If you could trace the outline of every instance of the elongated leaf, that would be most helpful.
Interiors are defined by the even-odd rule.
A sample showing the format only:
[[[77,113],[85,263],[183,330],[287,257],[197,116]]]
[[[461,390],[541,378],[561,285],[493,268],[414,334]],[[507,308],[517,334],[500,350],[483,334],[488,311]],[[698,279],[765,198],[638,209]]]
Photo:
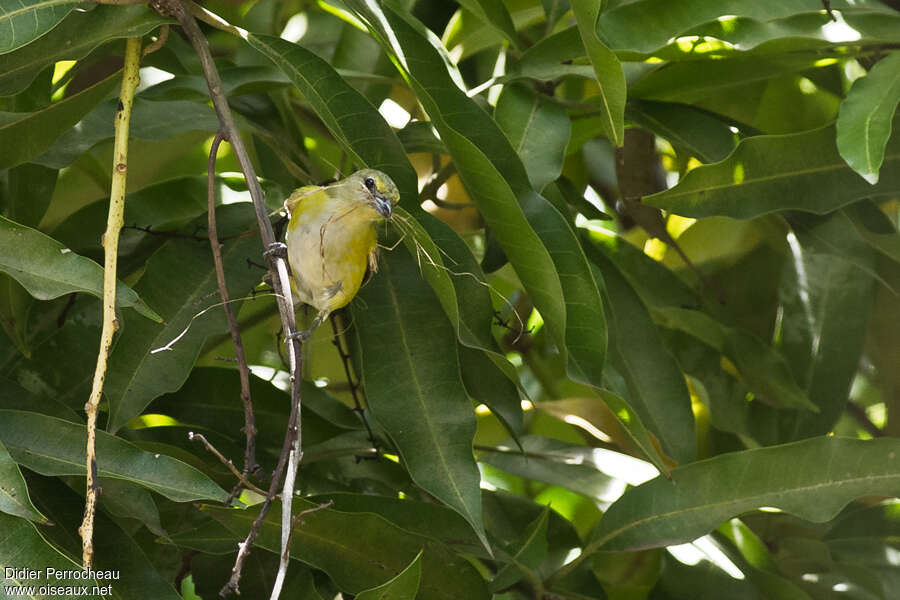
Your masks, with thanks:
[[[379,515],[405,531],[440,542],[459,552],[486,558],[490,558],[470,526],[457,512],[439,504],[392,497],[350,493],[330,493],[307,498],[311,501],[322,503],[333,500],[335,510],[347,513],[373,513]]]
[[[314,107],[316,112],[345,151],[349,153],[356,164],[381,170],[390,175],[401,191],[401,205],[411,205],[417,196],[417,182],[416,175],[393,131],[367,100],[338,75],[328,63],[305,48],[278,38],[262,35],[252,34],[247,37],[248,44],[265,56],[281,69]]]
[[[0,54],[7,53],[27,44],[44,35],[58,25],[66,16],[78,4],[77,0],[19,0],[18,2],[10,3],[0,6]]]
[[[821,214],[826,213],[863,198],[890,196],[900,191],[900,135],[895,134],[887,144],[884,165],[884,175],[877,185],[871,185],[863,180],[848,166],[836,149],[834,126],[797,134],[753,137],[743,140],[729,157],[721,162],[692,169],[674,188],[644,198],[645,203],[685,216],[700,217],[719,215],[740,218],[750,218],[774,211],[794,209]]]
[[[420,552],[407,567],[392,579],[380,586],[363,591],[356,596],[356,600],[416,600],[421,574],[421,562],[422,552]]]
[[[900,493],[900,439],[861,440],[831,437],[820,437],[789,444],[730,453],[673,469],[671,481],[657,478],[626,492],[604,515],[589,545],[592,549],[630,550],[682,543],[705,534],[730,517],[765,506],[778,508],[813,522],[823,522],[832,518],[849,502],[861,496],[893,496]]]
[[[501,0],[460,0],[460,5],[474,14],[486,24],[493,28],[509,41],[513,47],[518,47],[518,42],[515,27],[509,13]]]
[[[80,570],[80,565],[50,545],[44,538],[33,523],[23,519],[0,513],[0,563],[7,568],[15,568],[10,576],[5,576],[3,585],[8,587],[25,586],[30,589],[22,590],[21,597],[38,598],[37,591],[42,586],[56,586],[62,583],[54,577],[47,577],[47,569],[55,569],[60,572]],[[78,600],[86,597],[75,590],[70,590],[52,598],[63,600]],[[93,578],[78,579],[78,585],[96,586],[98,581]],[[9,590],[9,595],[3,595],[9,597],[18,591]]]
[[[600,368],[605,358],[606,326],[598,286],[576,237],[563,216],[544,198],[533,191],[521,161],[494,121],[456,86],[433,40],[419,33],[420,25],[408,15],[391,11],[380,12],[373,4],[352,0],[351,5],[381,39],[415,89],[452,156],[462,180],[503,249],[549,328],[561,353],[566,351],[568,372],[573,378],[600,387]]]
[[[562,172],[563,162],[571,131],[571,123],[563,108],[527,87],[515,85],[505,85],[498,101],[494,116],[497,123],[509,139],[522,161],[532,186],[539,191],[549,183],[556,180]]]
[[[801,246],[791,245],[790,269],[796,272],[795,301],[784,303],[782,322],[783,342],[790,352],[792,369],[809,397],[820,409],[816,415],[797,415],[785,420],[782,438],[786,441],[828,433],[846,406],[850,388],[857,371],[865,342],[875,289],[875,251],[863,244],[858,250],[851,244],[843,244],[846,253],[857,255],[853,262],[835,256],[818,254],[811,236],[816,235],[841,241],[844,232],[853,235],[854,228],[840,212],[809,228],[794,226]]]
[[[49,300],[69,293],[84,292],[102,299],[103,289],[103,269],[94,261],[75,254],[58,242],[38,231],[14,222],[0,216],[0,269],[21,283],[31,295],[40,300]],[[148,319],[159,321],[161,317],[148,307],[134,290],[120,282],[117,286],[117,306],[132,308]]]
[[[735,147],[735,137],[727,123],[713,115],[689,106],[676,104],[646,101],[633,101],[628,104],[627,113],[629,119],[667,140],[677,149],[684,149],[704,163],[715,162],[724,159]]]
[[[621,147],[624,143],[624,117],[626,98],[626,84],[624,71],[614,52],[607,47],[597,36],[596,28],[601,9],[601,3],[594,0],[570,0],[584,47],[593,66],[599,88],[602,120],[601,125],[604,133],[615,147]]]
[[[147,101],[138,96],[134,102],[129,134],[130,139],[159,141],[169,139],[188,131],[200,131],[215,132],[218,127],[218,121],[212,108],[202,103],[187,101]],[[114,99],[99,105],[82,119],[75,128],[62,134],[47,151],[34,159],[36,163],[56,168],[68,166],[85,152],[100,142],[113,139],[113,127],[118,101]]]
[[[563,443],[548,439],[531,436],[522,438],[523,452],[511,447],[502,446],[495,450],[479,449],[479,460],[507,472],[521,477],[565,487],[594,500],[610,502],[620,497],[625,488],[625,482],[617,479],[601,471],[589,460],[585,461],[575,457],[579,455],[577,448],[571,448]]]
[[[346,592],[355,593],[382,584],[384,580],[402,572],[421,551],[420,600],[487,600],[489,595],[481,577],[471,564],[442,545],[407,532],[374,514],[341,512],[333,509],[323,509],[304,516],[302,526],[295,529],[290,551],[292,557],[327,573],[339,588]],[[206,507],[210,514],[233,534],[234,543],[245,536],[258,512],[257,508],[243,511]],[[280,523],[271,510],[260,529],[257,545],[277,553],[280,547]],[[296,498],[297,511],[315,507],[311,502]]]
[[[26,162],[45,151],[60,135],[78,122],[113,90],[119,79],[119,75],[113,75],[72,96],[63,99],[37,111],[25,113],[0,113],[0,168],[7,168]]]
[[[362,369],[371,411],[397,445],[413,480],[424,489],[458,512],[468,521],[488,548],[481,517],[480,479],[472,452],[471,442],[476,428],[475,416],[461,381],[452,328],[435,297],[420,276],[413,260],[398,249],[391,253],[378,275],[360,293],[365,309],[355,302],[352,306],[362,352]]]
[[[181,598],[172,585],[149,559],[133,537],[102,512],[98,511],[95,518],[94,531],[94,561],[92,568],[98,571],[117,572],[119,576],[113,580],[101,580],[101,585],[108,585],[113,588],[106,596],[119,600],[137,597],[150,597],[161,600],[177,600]],[[41,497],[41,504],[56,526],[47,532],[47,536],[60,547],[77,556],[81,549],[81,541],[77,532],[83,516],[83,497],[59,481],[48,478],[33,478],[31,482],[37,496]],[[57,580],[56,585],[74,583]]]
[[[746,48],[764,41],[765,35],[749,24],[748,20],[764,23],[804,12],[814,13],[827,19],[818,0],[765,0],[756,2],[691,0],[674,4],[661,0],[641,0],[624,4],[604,12],[597,21],[597,35],[615,50],[629,50],[645,53],[650,53],[669,44],[670,40],[679,36],[703,34],[724,38]],[[889,18],[890,13],[873,2],[855,2],[851,0],[831,0],[830,7],[850,15],[852,8],[867,7],[881,10],[882,18]],[[776,30],[770,37],[791,36],[791,32],[780,33]],[[696,34],[695,29],[708,23],[712,25]],[[835,39],[835,43],[853,41],[858,38]],[[831,38],[838,38],[839,32],[836,27]],[[816,34],[815,29],[810,27],[812,36]],[[827,35],[820,32],[820,36],[827,39]],[[730,18],[717,21],[726,15]]]
[[[837,131],[837,146],[841,155],[854,170],[870,183],[877,184],[879,177],[879,171],[884,160],[885,146],[890,138],[893,118],[900,100],[900,52],[893,52],[876,64],[866,76],[855,81],[842,105],[836,125]]]
[[[549,507],[546,507],[541,513],[526,529],[521,536],[512,546],[508,564],[499,571],[491,582],[490,587],[492,591],[504,590],[514,584],[527,574],[535,577],[537,569],[547,556],[548,549],[547,530],[549,515]]]
[[[18,467],[4,446],[0,442],[0,512],[40,523],[44,523],[48,520],[35,508],[30,499],[26,484]]]
[[[165,320],[162,324],[129,319],[110,358],[104,391],[110,402],[109,431],[115,431],[136,416],[157,396],[179,389],[186,379],[207,336],[227,330],[218,295],[214,267],[208,248],[194,242],[171,240],[148,260],[147,269],[135,288],[156,306]],[[247,267],[247,260],[257,259],[260,251],[258,239],[250,238],[226,242],[222,252],[230,298],[244,298],[261,277],[260,272]],[[248,219],[252,216],[248,204],[226,206],[240,212]]]
[[[565,75],[575,75],[590,79],[596,77],[592,65],[572,64],[575,59],[586,56],[586,52],[577,27],[570,27],[541,40],[526,50],[522,55],[518,63],[511,66],[507,74],[508,78],[524,77],[542,80],[553,80]]]
[[[77,60],[83,58],[104,42],[115,39],[145,35],[168,20],[146,6],[113,6],[99,5],[89,12],[76,11],[69,14],[62,23],[48,34],[14,53],[0,55],[0,96],[14,95],[25,89],[41,69],[61,60]]]
[[[682,331],[699,339],[711,347],[723,353],[737,368],[744,383],[765,402],[784,408],[802,408],[819,413],[819,407],[809,398],[793,376],[786,360],[780,353],[746,331],[725,326],[700,311],[670,307],[653,309],[654,319],[665,327]]]
[[[671,354],[666,350],[643,302],[618,271],[600,252],[592,248],[587,248],[591,259],[602,271],[606,287],[607,313],[611,315],[610,342],[612,361],[623,380],[621,386],[612,386],[612,390],[629,404],[639,416],[643,424],[658,440],[664,453],[678,463],[690,462],[696,455],[694,420],[690,405],[690,399],[683,375]]]
[[[85,475],[85,450],[86,426],[35,413],[0,409],[0,439],[7,448],[14,460],[32,470],[45,475]],[[100,477],[123,479],[157,492],[177,502],[206,499],[222,501],[228,494],[201,472],[171,457],[143,451],[121,439],[98,430],[97,435],[98,473]]]

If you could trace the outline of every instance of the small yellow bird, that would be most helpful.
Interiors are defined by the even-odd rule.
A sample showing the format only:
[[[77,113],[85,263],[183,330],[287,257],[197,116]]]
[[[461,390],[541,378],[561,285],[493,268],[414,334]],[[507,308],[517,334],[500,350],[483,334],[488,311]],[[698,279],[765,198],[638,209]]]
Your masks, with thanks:
[[[285,208],[290,218],[285,239],[288,259],[292,272],[293,288],[300,301],[315,308],[318,312],[310,328],[297,334],[301,340],[306,340],[331,312],[348,304],[360,289],[368,267],[373,273],[377,268],[377,241],[375,224],[383,219],[389,219],[399,199],[398,189],[387,175],[377,170],[363,169],[336,183],[326,186],[307,186],[297,189],[285,202]]]

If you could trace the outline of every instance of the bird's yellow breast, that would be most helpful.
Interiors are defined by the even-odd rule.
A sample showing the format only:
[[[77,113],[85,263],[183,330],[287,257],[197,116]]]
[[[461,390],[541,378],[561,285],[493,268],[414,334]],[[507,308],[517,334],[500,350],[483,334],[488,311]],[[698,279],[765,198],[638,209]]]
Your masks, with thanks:
[[[356,295],[363,281],[370,253],[375,250],[377,242],[374,222],[366,206],[357,202],[346,202],[330,193],[326,188],[297,190],[302,196],[293,209],[286,236],[288,255],[297,294],[301,301],[318,309],[330,312],[346,305]]]

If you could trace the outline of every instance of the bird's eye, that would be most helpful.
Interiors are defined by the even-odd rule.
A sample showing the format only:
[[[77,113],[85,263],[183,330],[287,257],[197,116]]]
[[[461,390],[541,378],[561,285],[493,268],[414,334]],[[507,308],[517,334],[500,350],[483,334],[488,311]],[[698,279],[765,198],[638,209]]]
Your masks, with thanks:
[[[371,192],[375,192],[375,180],[371,177],[366,177],[364,181],[364,182],[366,186]]]

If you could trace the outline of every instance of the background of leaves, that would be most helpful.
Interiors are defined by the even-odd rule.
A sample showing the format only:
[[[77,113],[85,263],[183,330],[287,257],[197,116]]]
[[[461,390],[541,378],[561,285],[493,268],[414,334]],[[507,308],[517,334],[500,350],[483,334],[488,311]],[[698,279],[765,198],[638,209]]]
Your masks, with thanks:
[[[250,32],[245,39],[206,27],[225,85],[274,210],[295,187],[367,166],[386,170],[399,185],[411,233],[381,259],[382,268],[341,319],[383,455],[356,461],[368,444],[327,326],[306,346],[301,507],[331,498],[335,507],[309,515],[296,533],[286,594],[296,598],[617,598],[890,598],[900,586],[900,478],[900,334],[900,237],[897,232],[900,140],[891,130],[900,94],[900,14],[893,3],[832,1],[833,20],[815,0],[786,2],[526,0],[286,2],[206,2],[206,8]],[[165,20],[148,8],[25,0],[0,4],[0,371],[0,565],[75,568],[83,485],[83,419],[99,335],[100,245],[109,187],[112,125],[123,37],[157,35]],[[146,57],[134,113],[119,297],[121,326],[105,389],[105,429],[97,441],[103,492],[95,537],[97,569],[122,569],[114,598],[215,597],[255,512],[218,506],[234,482],[219,462],[186,439],[197,430],[235,461],[243,454],[238,379],[223,315],[208,311],[170,352],[149,354],[178,335],[194,315],[217,301],[211,257],[204,238],[206,150],[217,125],[195,55],[174,30],[162,49]],[[274,466],[289,410],[274,301],[249,292],[260,284],[260,245],[234,158],[224,150],[219,161],[219,220],[229,283],[254,371],[253,393],[263,468]],[[275,570],[279,525],[271,516],[241,582],[244,595],[267,596]],[[703,277],[660,239],[674,238]],[[385,244],[399,236],[385,226]]]

